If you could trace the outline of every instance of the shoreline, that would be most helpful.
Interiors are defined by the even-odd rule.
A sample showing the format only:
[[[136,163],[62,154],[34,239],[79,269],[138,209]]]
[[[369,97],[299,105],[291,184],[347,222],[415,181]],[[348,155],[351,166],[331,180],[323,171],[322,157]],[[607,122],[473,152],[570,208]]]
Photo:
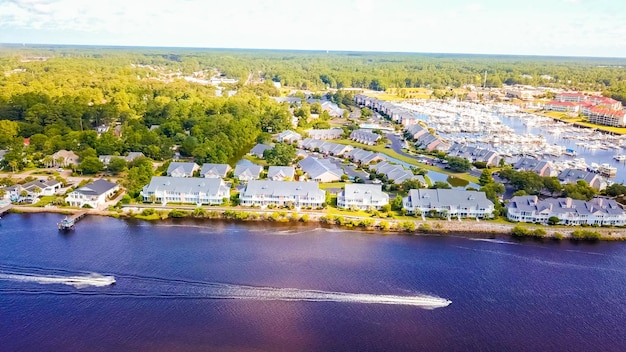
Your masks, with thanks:
[[[484,238],[488,236],[503,236],[509,238],[521,238],[586,240],[582,238],[577,238],[572,234],[577,231],[589,231],[599,234],[598,240],[607,241],[626,240],[626,229],[602,227],[571,227],[561,226],[557,227],[525,223],[498,223],[485,220],[478,221],[469,219],[448,221],[435,219],[419,220],[401,220],[342,215],[331,215],[321,212],[302,212],[286,210],[268,210],[240,208],[198,208],[203,210],[195,215],[191,209],[171,208],[141,208],[129,206],[120,211],[67,208],[14,206],[9,213],[54,213],[66,215],[87,211],[87,215],[94,215],[150,221],[162,221],[170,219],[216,220],[243,223],[263,222],[269,224],[288,224],[317,225],[318,227],[331,228],[354,231],[404,234],[413,235],[437,235],[444,236],[452,233],[457,236],[476,238]],[[514,229],[527,229],[523,234],[514,235]],[[147,210],[148,215],[141,215],[143,210]]]

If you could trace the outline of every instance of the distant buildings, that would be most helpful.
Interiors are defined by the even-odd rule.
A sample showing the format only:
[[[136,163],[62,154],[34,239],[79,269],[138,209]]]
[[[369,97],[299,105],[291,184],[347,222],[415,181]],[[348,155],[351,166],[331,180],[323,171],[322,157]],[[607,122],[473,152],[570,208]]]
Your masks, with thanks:
[[[264,152],[265,150],[272,149],[273,147],[269,145],[265,144],[258,144],[254,146],[248,154],[259,158],[263,158]]]
[[[490,166],[497,166],[501,158],[497,152],[477,147],[469,146],[459,143],[454,143],[447,151],[448,155],[451,156],[461,157],[470,161],[471,162],[483,162]]]
[[[71,151],[64,150],[60,150],[52,155],[53,161],[55,167],[68,167],[71,165],[78,165],[79,161],[79,156]]]
[[[596,124],[618,127],[626,127],[626,115],[623,109],[621,102],[608,97],[593,95],[586,95],[579,92],[563,92],[556,95],[554,100],[549,102],[544,105],[545,110],[573,113],[581,113],[588,118],[589,122]]]
[[[536,196],[517,196],[512,198],[507,207],[507,218],[512,221],[547,224],[550,218],[554,217],[558,218],[560,224],[571,225],[601,225],[622,226],[626,225],[626,213],[614,200],[602,198],[595,198],[590,201],[579,200],[575,200],[571,198],[552,198],[541,200]]]
[[[381,138],[381,135],[375,133],[370,130],[361,129],[357,129],[352,131],[350,135],[350,139],[359,143],[370,145],[375,145],[377,141]]]
[[[287,130],[282,132],[278,135],[277,139],[279,142],[290,143],[290,144],[296,142],[301,141],[302,137],[299,133],[289,130]]]
[[[106,155],[102,155],[98,156],[99,160],[106,166],[108,166],[112,158],[120,158],[126,161],[127,163],[132,161],[140,157],[142,157],[145,155],[141,152],[131,152],[126,156]]]
[[[343,129],[339,128],[332,128],[330,129],[314,129],[306,130],[306,132],[309,136],[309,138],[314,139],[322,140],[331,139],[340,139],[343,134]]]
[[[554,176],[555,172],[551,164],[545,161],[532,158],[528,157],[522,157],[513,166],[514,170],[519,171],[532,171],[536,173],[540,176]]]
[[[607,181],[601,176],[597,173],[591,172],[585,170],[573,169],[565,169],[559,173],[558,178],[560,182],[567,184],[572,183],[576,183],[580,180],[584,180],[589,186],[599,191],[604,190],[607,186]]]

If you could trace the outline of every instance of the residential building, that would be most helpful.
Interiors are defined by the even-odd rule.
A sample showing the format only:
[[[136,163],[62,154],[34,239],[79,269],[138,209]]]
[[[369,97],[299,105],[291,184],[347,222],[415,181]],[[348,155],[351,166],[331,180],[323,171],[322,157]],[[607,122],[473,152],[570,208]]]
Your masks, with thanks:
[[[8,186],[3,188],[6,192],[6,197],[12,201],[28,200],[32,202],[36,202],[40,196],[51,196],[56,194],[56,192],[62,188],[62,183],[54,179],[50,179],[46,180],[42,179],[38,179],[24,184],[17,184],[12,186]],[[25,192],[27,196],[22,196],[23,192]]]
[[[232,168],[227,164],[216,164],[206,163],[202,165],[200,172],[200,177],[209,178],[226,178],[228,173]]]
[[[427,129],[418,124],[414,124],[404,128],[405,134],[407,136],[414,140],[415,140],[423,135],[427,134],[429,133]]]
[[[625,111],[621,110],[615,110],[607,109],[599,107],[594,107],[590,109],[588,115],[588,119],[590,123],[616,127],[626,127],[626,115]]]
[[[532,171],[536,173],[541,176],[555,176],[555,172],[553,168],[549,162],[528,157],[522,157],[514,164],[513,168],[517,171]]]
[[[325,201],[325,192],[319,188],[317,182],[295,182],[283,181],[261,180],[251,180],[239,195],[241,204],[245,206],[258,206],[265,207],[271,204],[277,206],[285,206],[292,205],[298,208],[305,207],[322,207]]]
[[[108,166],[112,158],[119,158],[123,159],[128,163],[140,157],[142,157],[145,155],[141,152],[129,152],[127,156],[106,155],[102,155],[98,156],[99,160],[106,166]]]
[[[52,155],[53,161],[55,167],[68,167],[71,165],[78,165],[79,161],[79,156],[71,151],[64,150],[60,150]]]
[[[83,207],[88,206],[92,208],[97,208],[102,205],[104,205],[108,198],[114,195],[119,189],[119,185],[102,179],[97,180],[87,184],[69,193],[65,200],[70,206],[79,207]]]
[[[237,164],[234,171],[234,177],[242,181],[247,181],[254,180],[259,178],[262,171],[263,171],[263,167],[260,165],[249,163]]]
[[[278,135],[277,139],[279,142],[290,143],[299,142],[302,138],[302,137],[299,133],[289,130],[287,130],[282,132]]]
[[[387,180],[393,181],[394,184],[400,184],[407,180],[412,179],[418,179],[425,187],[426,183],[423,177],[424,176],[414,175],[412,171],[406,169],[402,166],[394,164],[387,162],[382,162],[369,166],[370,170],[375,172],[378,174],[383,174]]]
[[[279,181],[293,181],[295,174],[295,168],[291,166],[270,166],[268,170],[267,178],[270,180]]]
[[[363,144],[370,145],[375,145],[376,143],[381,137],[380,135],[372,132],[373,131],[363,129],[359,129],[357,130],[353,130],[350,135],[350,139]]]
[[[554,100],[549,102],[544,105],[544,110],[562,112],[571,112],[576,113],[580,111],[580,106],[578,103],[569,101],[562,101]]]
[[[344,158],[345,157],[356,163],[363,165],[368,165],[372,163],[387,160],[384,154],[369,151],[358,148],[354,148],[354,149],[344,154]]]
[[[344,190],[337,196],[337,206],[341,208],[357,208],[362,210],[366,210],[372,208],[379,209],[384,205],[389,204],[389,195],[382,191],[382,185],[370,184],[346,184]]]
[[[222,204],[225,198],[230,199],[230,187],[220,178],[184,178],[172,177],[154,176],[149,184],[144,187],[141,192],[144,202],[156,202],[165,205],[169,202],[184,203],[193,203],[199,206],[205,204]]]
[[[597,173],[585,170],[575,169],[565,169],[557,176],[560,181],[565,184],[576,183],[580,180],[584,180],[591,187],[599,191],[600,191],[606,188],[608,184],[607,180]]]
[[[306,138],[299,143],[300,147],[308,150],[315,151],[319,152],[323,154],[328,155],[340,156],[352,150],[353,148],[352,146],[341,144],[336,143],[323,140],[319,140],[308,138]]]
[[[259,158],[263,158],[264,151],[272,148],[274,147],[269,145],[263,144],[258,144],[254,146],[248,154]]]
[[[552,198],[541,200],[536,196],[516,196],[511,199],[507,206],[507,218],[512,221],[547,224],[550,218],[554,217],[558,218],[560,224],[571,225],[600,225],[622,226],[626,225],[626,213],[618,203],[611,199],[601,198],[595,198],[589,201],[579,200],[575,200],[571,198]]]
[[[493,216],[494,206],[493,202],[487,199],[484,192],[472,191],[466,191],[454,189],[411,189],[407,197],[403,198],[403,205],[407,212],[413,214],[417,213],[426,216],[442,216],[450,218],[462,218],[466,217],[475,218],[489,218]]]
[[[167,170],[167,176],[174,177],[193,177],[195,172],[201,168],[195,163],[191,162],[171,162]]]
[[[489,166],[497,166],[501,158],[497,152],[486,149],[481,148],[472,146],[468,146],[460,143],[455,142],[450,148],[447,152],[449,156],[453,156],[465,158],[471,162],[485,162]]]
[[[344,132],[343,129],[339,128],[333,128],[329,129],[314,129],[306,130],[306,132],[309,136],[309,138],[314,139],[324,139],[322,140],[331,139],[340,139]]]
[[[345,172],[327,159],[320,159],[310,156],[297,163],[303,172],[307,174],[308,178],[317,182],[330,182],[339,181],[344,173]]]

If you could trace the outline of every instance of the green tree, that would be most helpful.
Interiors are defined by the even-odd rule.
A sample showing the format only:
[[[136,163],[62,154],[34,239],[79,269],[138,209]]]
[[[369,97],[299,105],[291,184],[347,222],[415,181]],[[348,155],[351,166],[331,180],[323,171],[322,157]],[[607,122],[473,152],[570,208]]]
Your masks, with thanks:
[[[391,209],[395,211],[400,211],[403,207],[403,197],[400,195],[398,195],[392,200],[391,205]]]
[[[434,189],[451,189],[452,187],[447,182],[441,181],[437,181],[429,188]]]
[[[470,170],[471,168],[471,163],[466,159],[461,157],[449,156],[445,159],[448,161],[448,165],[451,170],[457,172],[466,172]]]
[[[127,167],[127,163],[125,159],[121,157],[112,157],[106,169],[110,172],[114,174],[118,174],[123,171]]]
[[[0,149],[5,148],[11,145],[15,140],[18,136],[20,131],[19,124],[14,121],[4,120],[0,120],[0,131],[2,131],[0,134]]]
[[[479,184],[482,186],[494,182],[494,180],[489,169],[483,169],[479,178]]]
[[[80,170],[85,174],[95,174],[102,171],[104,169],[104,165],[97,157],[89,156],[84,158],[83,158],[79,166]]]
[[[296,156],[296,150],[294,146],[290,144],[282,143],[277,143],[273,148],[265,150],[263,154],[265,160],[267,161],[268,165],[281,166],[286,166],[291,165]]]

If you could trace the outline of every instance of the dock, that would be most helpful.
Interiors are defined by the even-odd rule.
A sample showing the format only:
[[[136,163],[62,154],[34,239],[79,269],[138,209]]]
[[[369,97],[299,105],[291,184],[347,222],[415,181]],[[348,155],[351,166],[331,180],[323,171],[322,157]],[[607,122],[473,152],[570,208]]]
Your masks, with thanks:
[[[57,224],[59,230],[62,231],[66,231],[73,230],[75,226],[76,223],[81,219],[87,215],[87,214],[86,210],[82,212],[76,213],[70,216],[66,216],[62,221]]]
[[[11,203],[6,204],[0,203],[0,217],[10,210],[13,206]]]

